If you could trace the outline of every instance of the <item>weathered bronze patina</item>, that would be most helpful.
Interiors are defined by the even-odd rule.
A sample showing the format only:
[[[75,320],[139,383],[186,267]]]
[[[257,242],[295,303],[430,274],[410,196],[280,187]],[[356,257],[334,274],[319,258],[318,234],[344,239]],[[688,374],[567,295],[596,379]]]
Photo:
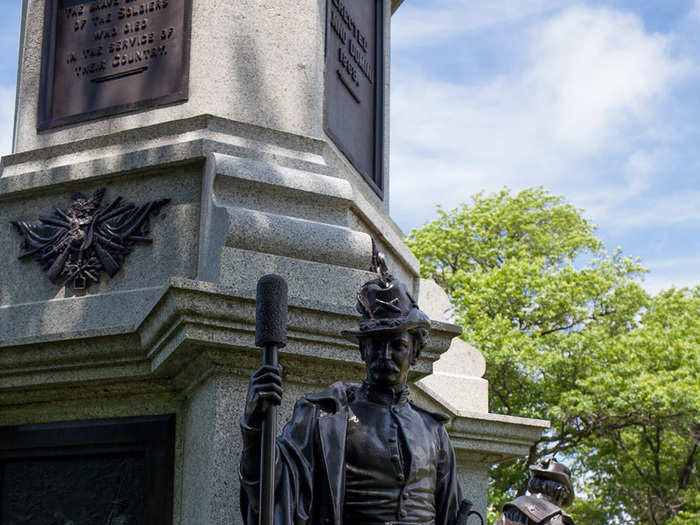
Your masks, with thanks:
[[[504,505],[503,511],[495,525],[574,525],[573,519],[560,508],[570,506],[574,498],[574,490],[571,482],[569,469],[552,458],[544,460],[538,465],[530,466],[530,478],[528,486],[528,493]]]
[[[383,173],[384,95],[383,71],[384,65],[384,46],[383,27],[384,13],[382,0],[327,0],[325,99],[325,128],[327,133],[375,191],[382,197],[384,189]]]
[[[29,223],[17,220],[12,223],[23,237],[21,258],[33,257],[45,267],[47,276],[54,282],[60,281],[74,289],[85,289],[99,281],[101,272],[106,272],[111,278],[118,272],[126,257],[137,243],[150,243],[149,232],[149,218],[171,200],[167,199],[148,202],[140,206],[130,203],[123,203],[121,196],[108,205],[102,205],[105,189],[99,189],[89,198],[80,193],[73,193],[73,203],[66,209],[62,210],[56,207],[53,216],[39,218],[41,223]]]
[[[273,508],[275,525],[356,525],[418,524],[431,525],[463,525],[471,513],[469,502],[463,499],[456,472],[455,455],[444,426],[447,416],[427,411],[410,403],[407,381],[410,366],[416,362],[425,344],[430,322],[402,282],[390,275],[382,256],[374,259],[378,277],[364,284],[358,294],[357,310],[362,314],[359,330],[343,332],[343,336],[358,345],[368,374],[362,383],[336,383],[323,392],[308,395],[297,402],[293,415],[277,440]],[[281,368],[275,365],[264,365],[252,375],[241,425],[243,440],[241,464],[241,508],[246,525],[256,525],[261,508],[260,475],[262,427],[267,407],[280,404],[282,392]]]
[[[188,84],[191,0],[47,0],[46,4],[38,130],[150,106],[166,104],[188,99]]]

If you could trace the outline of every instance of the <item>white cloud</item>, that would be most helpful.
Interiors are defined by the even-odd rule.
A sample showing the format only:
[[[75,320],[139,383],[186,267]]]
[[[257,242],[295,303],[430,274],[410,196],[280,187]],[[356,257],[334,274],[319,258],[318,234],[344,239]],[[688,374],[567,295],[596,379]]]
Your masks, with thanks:
[[[405,2],[392,20],[392,46],[396,49],[403,48],[429,46],[468,32],[499,24],[508,23],[539,14],[555,8],[560,8],[574,1],[572,0],[490,0],[482,2],[476,2],[472,0],[432,0],[429,7]]]
[[[696,18],[700,19],[700,0],[694,0],[694,3],[692,8],[690,12],[690,16]]]
[[[689,190],[656,197],[653,201],[645,200],[644,204],[633,210],[625,209],[612,218],[617,227],[621,229],[628,228],[644,228],[652,226],[659,227],[675,225],[695,221],[700,222],[700,191]]]
[[[689,64],[670,59],[668,37],[646,33],[641,20],[636,16],[606,9],[576,7],[568,10],[535,30],[531,53],[535,66],[525,74],[524,84],[537,94],[536,104],[552,118],[553,130],[557,137],[586,151],[596,150],[629,119],[641,119],[645,117],[654,98],[667,93],[670,84],[688,72]]]
[[[580,206],[620,208],[619,193],[606,200],[599,195],[615,187],[624,189],[630,197],[650,189],[658,166],[658,148],[641,148],[634,142],[642,137],[653,141],[661,125],[655,109],[675,83],[689,74],[689,63],[671,57],[668,37],[646,32],[638,16],[614,10],[579,6],[560,11],[543,20],[533,22],[528,38],[523,41],[528,63],[479,85],[457,84],[444,79],[430,80],[421,76],[419,68],[393,71],[392,104],[392,209],[399,222],[430,216],[436,201],[452,207],[480,189],[493,190],[506,185],[516,188],[541,184],[564,194]],[[590,159],[613,154],[628,158],[616,182],[601,179],[609,174],[587,172],[584,163]]]
[[[614,231],[632,227],[641,227],[673,224],[687,220],[678,213],[680,208],[663,212],[663,208],[670,205],[672,199],[677,199],[684,209],[692,204],[693,192],[679,195],[661,195],[660,180],[664,174],[665,165],[671,162],[672,152],[662,149],[648,150],[641,149],[626,152],[626,159],[622,164],[615,181],[604,181],[598,178],[598,184],[591,184],[587,187],[575,190],[577,204],[585,207],[588,216],[595,217],[596,221],[607,224],[607,229]]]
[[[644,262],[644,265],[651,270],[644,278],[642,284],[650,293],[655,294],[662,290],[670,288],[673,284],[676,288],[685,287],[693,287],[700,284],[700,273],[697,268],[700,268],[700,257],[683,257],[673,258]]]
[[[14,112],[15,88],[7,86],[0,86],[0,156],[11,153],[11,147],[14,121]]]

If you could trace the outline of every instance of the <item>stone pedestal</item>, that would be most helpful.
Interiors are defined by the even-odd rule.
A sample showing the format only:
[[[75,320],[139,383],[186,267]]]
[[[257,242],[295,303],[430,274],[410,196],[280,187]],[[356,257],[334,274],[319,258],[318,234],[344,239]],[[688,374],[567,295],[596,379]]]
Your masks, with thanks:
[[[420,280],[418,262],[402,241],[402,234],[388,216],[388,173],[384,169],[384,193],[375,192],[326,133],[323,122],[326,3],[313,0],[237,1],[199,0],[192,2],[188,100],[165,106],[149,107],[37,131],[45,0],[25,0],[13,153],[3,158],[0,179],[0,240],[5,258],[0,283],[0,426],[169,414],[176,417],[172,524],[202,525],[239,523],[237,462],[241,447],[238,426],[249,376],[262,359],[253,344],[256,279],[269,272],[283,275],[289,281],[289,342],[279,358],[285,367],[286,395],[279,424],[289,416],[295,398],[341,379],[361,379],[364,370],[356,348],[338,334],[356,325],[355,292],[368,278],[373,242],[386,254],[391,271],[423,296],[432,285]],[[430,342],[413,372],[414,394],[425,405],[448,412],[453,418],[450,426],[467,495],[484,508],[488,464],[524,454],[545,424],[490,415],[480,353],[454,340],[461,329],[442,320],[441,311],[435,318]],[[134,203],[167,198],[171,200],[150,223],[151,244],[137,247],[126,259],[120,272],[83,291],[52,283],[37,262],[20,259],[20,238],[9,221],[35,221],[71,204],[74,191],[88,195],[102,187],[108,200],[120,197]],[[391,1],[379,2],[385,16],[384,90],[388,92]],[[388,155],[388,103],[383,112],[384,156]],[[446,353],[432,376],[433,364]]]

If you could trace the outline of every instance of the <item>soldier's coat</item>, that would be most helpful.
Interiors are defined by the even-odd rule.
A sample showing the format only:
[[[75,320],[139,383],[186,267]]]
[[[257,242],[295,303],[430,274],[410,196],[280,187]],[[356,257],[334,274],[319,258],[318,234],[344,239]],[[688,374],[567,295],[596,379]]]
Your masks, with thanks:
[[[343,525],[344,469],[346,435],[349,410],[348,394],[360,388],[358,383],[337,383],[321,393],[307,396],[296,403],[293,416],[277,441],[277,455],[275,525]],[[432,414],[412,405],[413,410],[427,414],[442,445],[449,449],[442,477],[437,475],[437,485],[435,489],[436,525],[455,525],[462,498],[456,472],[454,453],[443,425],[444,419],[438,414]],[[241,509],[246,525],[256,525],[258,521],[258,506],[259,483],[246,480],[241,475]],[[244,441],[255,442],[250,429],[243,428]]]

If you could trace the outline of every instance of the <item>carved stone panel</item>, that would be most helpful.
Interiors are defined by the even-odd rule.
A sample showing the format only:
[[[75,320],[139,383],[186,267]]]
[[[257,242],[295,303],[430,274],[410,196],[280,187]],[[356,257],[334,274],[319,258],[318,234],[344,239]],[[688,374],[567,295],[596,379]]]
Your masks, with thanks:
[[[0,524],[5,525],[172,525],[172,491],[174,436],[174,416],[152,417],[63,423],[0,428]]]
[[[191,0],[47,0],[46,5],[38,129],[45,129],[88,119],[96,118],[139,108],[165,104],[188,99],[188,83]]]
[[[327,0],[325,95],[325,130],[357,170],[381,197],[384,191],[383,170],[384,65],[383,0]]]

